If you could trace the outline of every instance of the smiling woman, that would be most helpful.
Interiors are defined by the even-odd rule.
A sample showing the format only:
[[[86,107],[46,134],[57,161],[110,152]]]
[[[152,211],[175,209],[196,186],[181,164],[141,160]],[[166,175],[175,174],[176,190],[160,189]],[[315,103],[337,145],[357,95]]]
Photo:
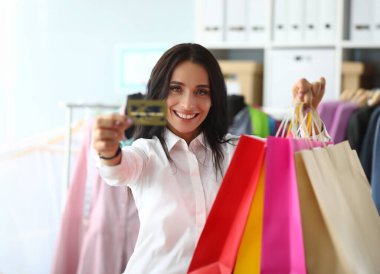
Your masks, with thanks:
[[[210,90],[207,70],[200,65],[195,64],[190,61],[184,61],[183,63],[179,64],[174,71],[170,82],[168,98],[167,97],[168,128],[174,133],[185,140],[188,144],[199,134],[200,126],[207,116],[211,106]]]
[[[126,185],[130,187],[134,196],[139,213],[141,227],[135,249],[127,265],[126,273],[170,273],[186,273],[196,244],[235,148],[236,138],[227,134],[228,124],[224,121],[227,105],[227,94],[223,76],[217,61],[207,49],[197,44],[179,44],[166,51],[153,68],[147,88],[147,100],[165,100],[167,107],[167,127],[149,126],[137,126],[135,137],[136,141],[129,147],[123,148],[122,154],[108,161],[100,160],[100,173],[110,185]],[[101,137],[108,136],[131,125],[125,117],[103,117],[98,118],[98,126],[95,130],[94,139],[94,148],[102,155],[113,155],[118,146],[118,139]]]
[[[97,159],[100,173],[109,185],[120,186],[127,185],[132,191],[140,217],[140,228],[135,248],[124,273],[186,273],[200,235],[235,149],[238,138],[227,133],[228,128],[227,113],[227,92],[223,76],[217,60],[207,49],[200,45],[187,43],[174,46],[163,54],[153,69],[148,82],[146,100],[165,100],[167,107],[167,126],[136,126],[135,139],[131,146],[121,148],[123,153],[116,153],[119,149],[119,142],[125,129],[132,127],[132,121],[127,117],[115,115],[98,117],[95,124],[93,139],[93,147],[103,158]],[[301,100],[307,96],[299,97],[301,90],[303,95],[310,95],[313,86],[306,81],[300,81],[294,96]]]

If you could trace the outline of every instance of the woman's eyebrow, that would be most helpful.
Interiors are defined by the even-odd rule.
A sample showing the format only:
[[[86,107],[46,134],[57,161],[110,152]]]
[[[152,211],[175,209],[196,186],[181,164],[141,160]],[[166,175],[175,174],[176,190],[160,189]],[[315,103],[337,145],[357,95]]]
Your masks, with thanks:
[[[184,86],[185,84],[181,82],[177,81],[170,81],[169,85],[170,84],[174,84]],[[211,87],[207,84],[200,84],[195,87],[199,88],[209,88]]]
[[[175,81],[170,81],[170,84],[185,85],[181,82]]]
[[[197,85],[197,87],[206,88],[210,88],[210,86],[206,84],[200,84],[202,85]]]

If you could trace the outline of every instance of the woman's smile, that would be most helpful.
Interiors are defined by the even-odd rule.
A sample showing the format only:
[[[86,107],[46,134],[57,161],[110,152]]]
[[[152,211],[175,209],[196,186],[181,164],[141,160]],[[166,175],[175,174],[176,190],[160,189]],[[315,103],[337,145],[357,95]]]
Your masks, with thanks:
[[[178,117],[182,119],[189,120],[193,119],[199,114],[197,113],[189,114],[180,112],[173,110],[173,111],[176,115]]]
[[[206,118],[211,107],[211,89],[209,83],[209,77],[205,68],[199,64],[193,63],[190,61],[185,61],[177,66],[173,72],[169,85],[169,92],[166,101],[168,110],[167,112],[168,128],[178,136],[184,139],[188,143],[198,135],[200,131],[200,126]]]

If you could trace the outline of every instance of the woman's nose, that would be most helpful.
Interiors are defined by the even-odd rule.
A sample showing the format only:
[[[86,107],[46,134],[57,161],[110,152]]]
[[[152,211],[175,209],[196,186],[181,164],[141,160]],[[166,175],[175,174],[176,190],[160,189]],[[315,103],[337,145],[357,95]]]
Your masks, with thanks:
[[[195,103],[196,100],[191,92],[185,92],[181,98],[181,105],[186,109],[192,109],[190,108],[194,107]]]

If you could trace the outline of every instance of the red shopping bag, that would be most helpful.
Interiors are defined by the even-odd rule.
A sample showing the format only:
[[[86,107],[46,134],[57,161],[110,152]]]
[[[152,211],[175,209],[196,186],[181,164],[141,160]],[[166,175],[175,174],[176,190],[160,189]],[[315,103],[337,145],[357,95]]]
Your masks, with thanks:
[[[295,169],[293,139],[289,138],[268,137],[267,142],[265,181],[264,208],[262,244],[261,265],[261,273],[306,273],[301,217],[298,194],[296,173]]]
[[[209,274],[218,273],[232,273],[234,266],[241,239],[243,233],[258,180],[264,156],[264,150],[265,142],[261,140],[251,137],[242,135],[236,149],[224,178],[197,245],[189,268],[188,273],[205,273]]]

